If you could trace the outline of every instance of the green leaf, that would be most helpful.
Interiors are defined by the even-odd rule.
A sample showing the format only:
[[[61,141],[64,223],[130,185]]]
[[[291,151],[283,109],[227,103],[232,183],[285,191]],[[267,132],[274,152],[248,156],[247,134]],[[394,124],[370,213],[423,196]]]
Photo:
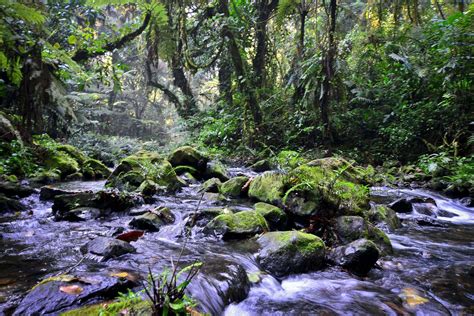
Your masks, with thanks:
[[[77,43],[77,39],[74,35],[70,35],[68,38],[68,43],[71,45],[75,45]]]

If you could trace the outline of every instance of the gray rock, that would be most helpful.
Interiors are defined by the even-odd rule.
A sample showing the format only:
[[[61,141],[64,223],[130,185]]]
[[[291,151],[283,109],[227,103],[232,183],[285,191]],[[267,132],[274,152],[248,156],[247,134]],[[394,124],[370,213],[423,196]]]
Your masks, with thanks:
[[[9,198],[2,194],[0,194],[0,215],[1,213],[14,212],[19,212],[23,211],[27,209],[27,207],[19,201],[15,199]]]
[[[101,261],[105,261],[111,258],[117,257],[128,253],[132,253],[136,252],[136,248],[124,241],[119,240],[114,238],[106,237],[98,237],[88,242],[88,243],[80,248],[83,254],[89,253],[101,257]]]
[[[165,225],[164,221],[160,218],[160,216],[152,212],[148,212],[144,214],[136,217],[129,223],[129,226],[134,227],[132,228],[143,230],[155,232],[159,231],[161,227]]]
[[[362,276],[366,275],[375,264],[379,257],[379,251],[376,245],[372,242],[366,239],[359,239],[347,245],[335,248],[329,255],[330,260],[336,264],[341,266],[357,275]]]

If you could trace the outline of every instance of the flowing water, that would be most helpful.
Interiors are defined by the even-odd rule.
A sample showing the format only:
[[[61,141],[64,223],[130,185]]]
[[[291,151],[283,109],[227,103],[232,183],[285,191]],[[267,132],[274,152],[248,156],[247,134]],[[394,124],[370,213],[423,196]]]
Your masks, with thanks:
[[[224,242],[204,235],[197,229],[192,229],[191,238],[187,239],[182,261],[188,263],[200,260],[204,265],[200,275],[193,281],[189,289],[204,311],[214,315],[362,315],[465,315],[474,314],[474,209],[463,206],[460,202],[424,190],[399,190],[380,187],[372,189],[373,203],[387,203],[402,196],[428,197],[434,200],[438,208],[428,215],[416,211],[400,215],[403,227],[389,234],[395,253],[378,261],[379,268],[373,269],[366,278],[357,277],[336,267],[329,267],[321,271],[277,279],[260,271],[254,257],[258,249],[254,239],[244,241]],[[187,217],[197,210],[224,204],[241,210],[250,209],[252,204],[245,200],[215,202],[203,199],[197,183],[172,196],[160,196],[154,204],[139,207],[147,209],[162,205],[170,207],[177,221],[155,233],[147,233],[133,244],[137,249],[137,253],[124,255],[119,258],[100,263],[83,256],[78,248],[96,236],[111,236],[129,223],[132,217],[125,213],[115,214],[107,218],[82,222],[55,221],[51,212],[51,202],[40,201],[37,193],[23,200],[33,210],[22,214],[0,217],[0,313],[10,314],[25,292],[41,279],[67,271],[99,271],[106,268],[138,272],[145,275],[149,267],[157,271],[170,264],[170,257],[177,258],[182,248]],[[250,275],[258,275],[259,282],[253,283],[246,298],[240,302],[228,304],[222,278],[227,269],[234,269],[239,264]],[[85,190],[100,190],[105,182],[71,182],[63,185],[69,188]],[[233,174],[248,173],[247,170],[235,168]]]

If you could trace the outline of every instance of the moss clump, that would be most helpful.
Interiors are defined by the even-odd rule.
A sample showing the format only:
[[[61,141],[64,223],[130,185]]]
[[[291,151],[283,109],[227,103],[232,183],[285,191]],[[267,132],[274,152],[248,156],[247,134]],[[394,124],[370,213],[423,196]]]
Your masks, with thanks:
[[[219,189],[220,193],[226,196],[236,197],[243,196],[244,194],[242,189],[249,179],[250,178],[243,176],[239,176],[241,177],[235,177],[221,184],[220,188]]]
[[[63,152],[74,159],[75,160],[80,164],[82,164],[87,160],[87,156],[74,146],[65,144],[67,145],[58,145],[56,148],[57,151]]]
[[[169,190],[175,190],[181,187],[183,183],[177,176],[171,164],[156,153],[144,151],[141,151],[133,155],[129,156],[122,160],[118,167],[111,174],[106,185],[109,187],[114,187],[131,191],[136,189],[146,180],[151,180],[159,186],[165,187]]]
[[[277,207],[267,203],[259,202],[254,205],[255,211],[260,214],[265,218],[271,229],[282,229],[286,226],[288,218],[286,213],[281,209]]]
[[[80,171],[79,163],[73,158],[64,152],[59,151],[55,152],[50,152],[47,159],[45,161],[46,168],[59,170],[62,178],[66,177],[67,175],[75,173]]]
[[[217,178],[211,178],[203,183],[201,186],[200,190],[201,192],[205,192],[218,193],[221,185],[222,185],[221,181]]]
[[[269,230],[267,223],[264,217],[255,211],[244,211],[233,214],[223,214],[219,215],[206,225],[206,231],[221,235],[224,239],[237,238],[243,238],[267,231]]]
[[[373,167],[369,166],[366,168],[357,166],[341,157],[330,157],[326,158],[318,159],[312,161],[307,164],[308,166],[319,167],[327,173],[336,173],[344,180],[361,184],[370,184],[374,182],[375,171]]]
[[[279,205],[282,203],[283,196],[286,190],[287,183],[288,177],[284,174],[272,172],[266,172],[254,178],[250,184],[248,193],[249,197],[253,198],[260,201],[272,204]]]
[[[86,179],[102,179],[106,178],[110,176],[111,172],[101,161],[94,159],[86,159],[82,164],[82,171]]]

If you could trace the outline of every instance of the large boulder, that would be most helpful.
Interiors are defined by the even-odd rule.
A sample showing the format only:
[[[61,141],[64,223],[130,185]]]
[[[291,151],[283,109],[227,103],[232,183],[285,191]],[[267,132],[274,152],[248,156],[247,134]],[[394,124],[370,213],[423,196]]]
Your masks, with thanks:
[[[330,260],[336,264],[341,266],[357,275],[362,276],[366,275],[375,264],[379,257],[379,251],[376,245],[372,241],[365,239],[359,239],[352,242],[347,245],[338,247],[332,250],[329,256]]]
[[[337,218],[334,228],[336,234],[338,238],[344,245],[358,239],[365,238],[375,243],[382,254],[389,254],[393,252],[392,246],[390,241],[386,234],[383,231],[367,222],[364,218],[357,216],[341,216]]]
[[[239,176],[231,179],[221,184],[219,191],[222,194],[226,196],[233,197],[245,196],[245,192],[243,189],[244,185],[248,182],[249,178],[245,176]]]
[[[240,239],[249,237],[269,230],[267,223],[264,217],[255,211],[242,211],[234,214],[222,214],[217,216],[206,225],[205,232],[220,236],[224,239]]]
[[[255,211],[263,216],[267,222],[271,230],[282,230],[286,228],[288,220],[287,214],[280,208],[273,205],[262,202],[258,202],[254,206]]]
[[[58,151],[48,151],[48,155],[44,162],[46,167],[51,170],[58,170],[60,174],[63,179],[68,175],[76,173],[80,171],[80,167],[79,162],[72,157],[66,152],[57,150]]]
[[[106,187],[114,187],[122,190],[133,191],[139,187],[143,181],[150,180],[160,186],[166,187],[167,189],[172,191],[180,188],[185,184],[177,176],[171,164],[166,160],[162,158],[156,153],[145,151],[141,151],[133,155],[127,157],[123,159],[107,180]]]
[[[5,196],[12,197],[19,197],[21,198],[26,197],[34,193],[35,191],[31,187],[22,185],[21,184],[17,182],[5,181],[0,181],[0,194],[4,194]]]
[[[262,248],[257,257],[257,261],[264,269],[277,276],[287,275],[293,273],[299,273],[317,270],[323,266],[325,258],[325,246],[323,241],[317,236],[297,231],[286,231],[282,232],[272,232],[266,233],[259,238],[258,241]]]
[[[81,193],[81,191],[72,189],[64,188],[59,187],[51,185],[47,185],[40,188],[40,199],[43,200],[49,200],[59,195],[68,195],[77,194]]]
[[[75,307],[82,306],[90,302],[94,302],[98,300],[114,299],[119,293],[123,293],[137,285],[131,278],[120,278],[111,273],[96,273],[78,272],[73,275],[65,274],[44,280],[37,285],[25,296],[16,309],[13,315],[59,315],[64,311]]]
[[[113,238],[109,237],[97,237],[81,247],[81,252],[84,254],[91,254],[99,257],[99,261],[105,261],[112,258],[118,257],[124,254],[137,252],[135,248],[127,242]]]
[[[200,192],[204,192],[219,193],[219,189],[222,184],[221,180],[220,180],[217,178],[211,178],[203,183],[200,188]]]
[[[264,173],[255,177],[250,183],[248,196],[259,201],[268,203],[276,205],[282,205],[282,200],[286,190],[287,181],[287,177],[285,174],[268,171]]]
[[[190,146],[184,146],[178,148],[171,153],[168,158],[169,161],[173,167],[186,166],[194,168],[197,172],[201,173],[205,173],[207,164],[209,160],[206,156],[194,148]]]

